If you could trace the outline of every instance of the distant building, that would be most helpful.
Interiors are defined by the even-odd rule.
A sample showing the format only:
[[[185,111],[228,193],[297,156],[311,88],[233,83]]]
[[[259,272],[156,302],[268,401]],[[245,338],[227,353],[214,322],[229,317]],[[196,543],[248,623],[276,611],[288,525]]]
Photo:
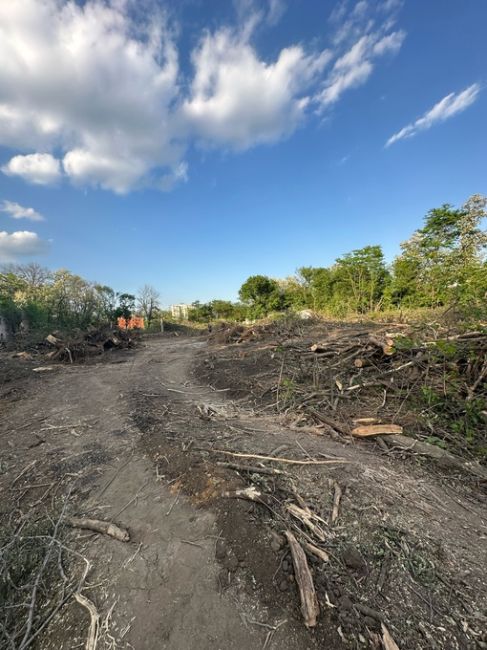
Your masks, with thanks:
[[[188,320],[189,312],[192,306],[188,304],[176,304],[170,306],[171,314],[173,318],[180,320]]]

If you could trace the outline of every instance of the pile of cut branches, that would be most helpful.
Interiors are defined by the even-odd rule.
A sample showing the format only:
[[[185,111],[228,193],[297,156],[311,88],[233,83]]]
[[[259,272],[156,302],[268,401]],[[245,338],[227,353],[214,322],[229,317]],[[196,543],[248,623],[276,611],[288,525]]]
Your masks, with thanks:
[[[322,342],[295,340],[275,346],[275,353],[280,361],[280,370],[277,383],[270,389],[275,398],[276,408],[281,412],[298,412],[304,414],[327,414],[350,429],[355,420],[371,423],[389,422],[403,425],[406,431],[431,443],[469,457],[487,457],[487,334],[485,330],[427,339],[419,332],[405,332],[401,327],[394,331],[368,331],[364,329],[354,333],[344,330],[341,335],[327,338]]]
[[[69,337],[65,337],[57,333],[49,334],[45,341],[49,350],[45,355],[47,359],[72,363],[76,361],[80,361],[92,356],[101,355],[105,352],[112,349],[127,349],[135,346],[136,336],[133,331],[118,329],[101,329],[91,328],[86,332],[79,332]]]
[[[64,539],[65,513],[69,498],[69,494],[56,521],[31,514],[21,516],[0,531],[0,603],[4,603],[0,610],[0,647],[18,650],[33,647],[40,634],[44,632],[51,621],[71,598],[81,590],[91,565],[88,561],[75,551],[67,547]]]

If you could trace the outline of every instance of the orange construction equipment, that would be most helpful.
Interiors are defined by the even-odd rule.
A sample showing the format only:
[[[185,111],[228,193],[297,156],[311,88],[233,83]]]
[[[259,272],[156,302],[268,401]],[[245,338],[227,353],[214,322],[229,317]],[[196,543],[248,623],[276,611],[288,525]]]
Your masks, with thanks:
[[[144,324],[144,317],[133,316],[127,321],[124,317],[119,317],[117,322],[119,329],[126,329],[130,330],[135,329],[144,329],[145,325]]]

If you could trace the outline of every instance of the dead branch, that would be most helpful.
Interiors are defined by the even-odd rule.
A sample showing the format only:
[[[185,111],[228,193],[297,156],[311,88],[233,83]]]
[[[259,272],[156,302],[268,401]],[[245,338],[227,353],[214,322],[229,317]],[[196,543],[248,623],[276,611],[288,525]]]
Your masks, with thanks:
[[[234,463],[224,462],[216,462],[219,466],[243,472],[256,473],[264,475],[287,475],[287,473],[281,470],[274,468],[264,468],[256,466],[246,465]]]
[[[301,602],[301,609],[304,621],[306,627],[312,627],[316,626],[319,613],[319,605],[315,590],[312,576],[308,565],[305,553],[291,531],[284,531],[289,544],[295,572],[296,581],[298,584]]]
[[[99,624],[100,616],[94,604],[87,598],[80,593],[76,593],[74,596],[78,603],[87,609],[90,615],[90,625],[85,647],[85,650],[96,650],[99,630]]]
[[[307,541],[302,542],[304,549],[316,557],[324,562],[329,562],[329,555],[322,549]]]
[[[334,524],[338,517],[339,513],[339,509],[342,492],[341,488],[338,483],[334,482],[334,496],[333,507],[331,517],[331,523]]]
[[[300,507],[292,503],[286,504],[286,510],[313,532],[314,535],[321,541],[325,541],[326,536],[319,523],[327,524],[324,520],[313,512],[307,507]]]
[[[350,461],[340,458],[335,459],[337,460],[301,460],[278,457],[234,452],[226,451],[228,450],[208,449],[203,450],[242,458],[252,458],[261,460],[265,460],[290,464],[305,465],[318,465],[339,464],[350,463]]]
[[[400,650],[398,645],[395,642],[384,623],[381,624],[382,634],[382,642],[385,650]]]

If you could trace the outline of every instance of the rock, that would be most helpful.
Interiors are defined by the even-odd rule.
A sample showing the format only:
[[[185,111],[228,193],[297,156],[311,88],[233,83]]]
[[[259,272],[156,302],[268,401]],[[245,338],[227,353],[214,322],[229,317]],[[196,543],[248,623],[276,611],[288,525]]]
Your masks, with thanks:
[[[276,540],[272,540],[271,545],[270,543],[271,549],[275,552],[279,552],[280,548],[281,550],[281,545]]]
[[[233,556],[228,556],[223,563],[226,568],[231,572],[235,572],[237,569],[239,565],[239,563],[236,557],[232,555]]]
[[[291,568],[290,563],[286,560],[285,559],[282,563],[282,569],[285,573],[289,572]]]
[[[282,580],[279,584],[279,590],[283,592],[289,589],[289,582],[288,584],[287,580]]]
[[[347,546],[342,553],[342,559],[347,567],[356,571],[365,572],[367,568],[366,562],[365,561],[358,549],[352,546]]]
[[[339,605],[342,610],[351,610],[353,605],[353,604],[350,598],[346,595],[340,597],[339,601]]]
[[[379,622],[373,618],[369,616],[365,616],[363,620],[364,620],[365,625],[369,628],[374,629],[378,629],[380,626]]]
[[[285,542],[283,537],[274,531],[272,530],[270,531],[271,537],[271,546],[272,550],[276,551],[276,552],[280,550],[284,545]]]

